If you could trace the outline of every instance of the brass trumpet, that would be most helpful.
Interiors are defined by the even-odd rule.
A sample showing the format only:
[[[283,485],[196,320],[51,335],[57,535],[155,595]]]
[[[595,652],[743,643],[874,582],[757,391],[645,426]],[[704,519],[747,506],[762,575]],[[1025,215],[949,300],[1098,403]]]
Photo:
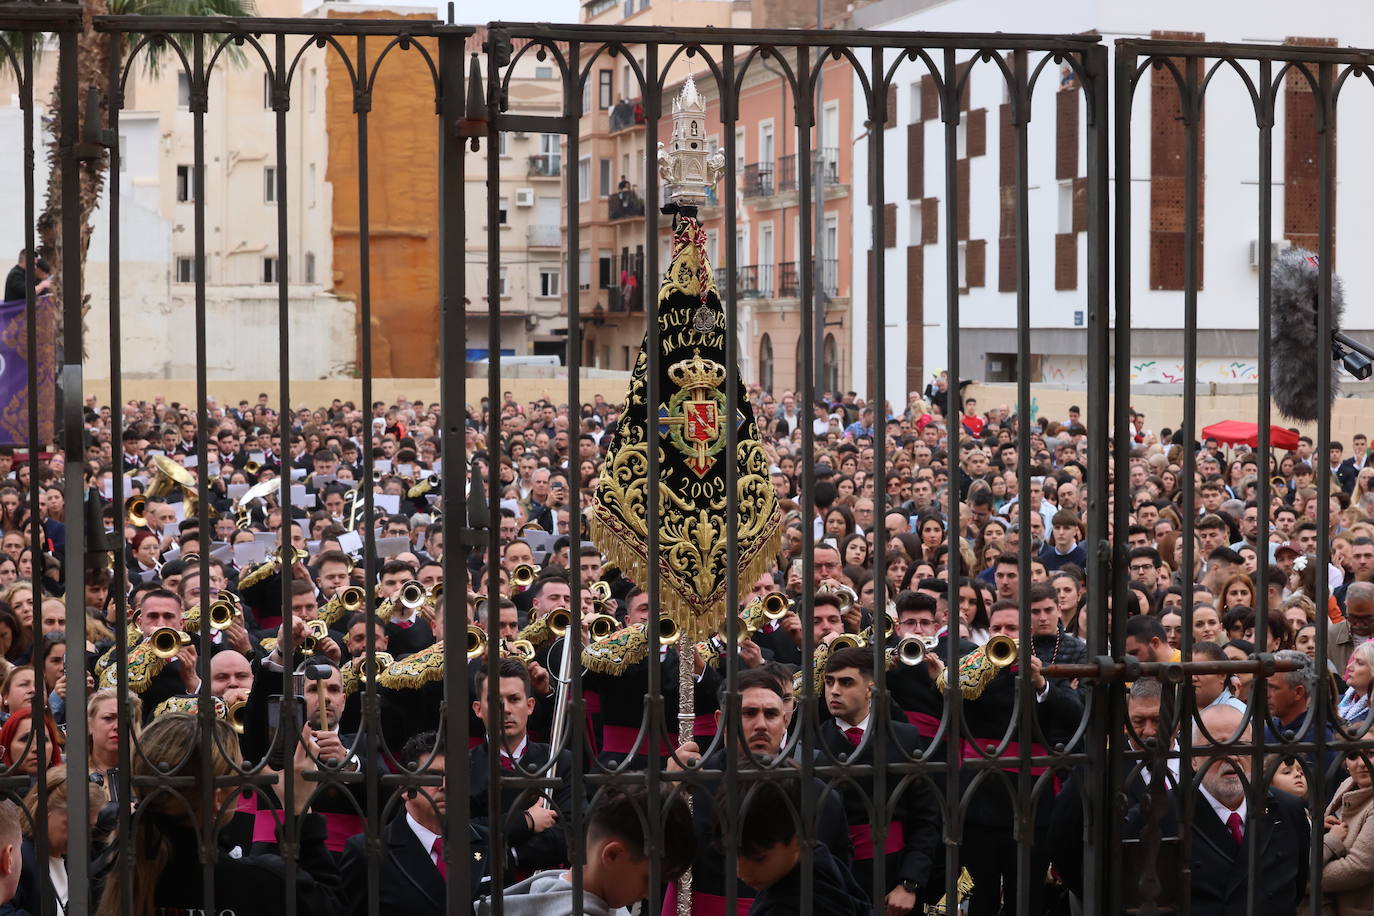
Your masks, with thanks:
[[[572,622],[572,615],[570,609],[564,607],[552,609],[544,618],[554,638],[562,638],[566,633]]]
[[[989,663],[998,668],[1008,667],[1017,660],[1018,646],[1017,642],[1014,638],[1000,634],[990,638],[983,647],[984,653]]]
[[[394,658],[387,652],[379,651],[374,653],[375,665],[375,673],[380,674],[386,671],[394,662]],[[365,656],[360,656],[353,662],[360,682],[365,683],[369,680],[371,676],[367,667]]]
[[[243,701],[237,701],[229,706],[226,715],[226,719],[235,733],[241,735],[245,732],[247,715],[247,704]]]
[[[765,618],[771,621],[781,619],[789,612],[791,603],[785,594],[781,592],[772,592],[762,598],[762,605]]]
[[[662,615],[659,619],[658,632],[659,643],[663,646],[669,646],[674,644],[679,640],[680,634],[679,628],[675,621],[670,617],[666,615]]]
[[[589,632],[592,639],[603,639],[617,630],[621,624],[616,618],[608,614],[600,613],[591,617],[589,621]]]
[[[128,524],[141,528],[147,526],[146,510],[147,498],[142,495],[136,495],[128,498],[125,503],[125,517]]]
[[[412,579],[403,584],[398,594],[398,599],[401,605],[409,610],[416,610],[425,604],[428,594],[423,584],[418,581]]]
[[[241,612],[237,606],[224,598],[220,598],[209,605],[209,617],[211,630],[222,631],[233,625],[236,617],[242,617]]]
[[[356,586],[347,586],[339,591],[336,596],[341,606],[346,613],[355,613],[363,609],[366,599],[366,593],[363,588]]]
[[[472,593],[470,592],[468,598],[469,603],[472,605],[475,614],[482,614],[488,600],[486,594]]]
[[[245,474],[250,477],[258,473],[261,469],[261,464],[255,461],[249,460],[244,465],[242,469]]]
[[[831,653],[847,648],[862,648],[866,646],[867,642],[862,634],[856,634],[842,633],[829,643]]]
[[[914,666],[922,662],[927,651],[933,648],[934,638],[913,637],[909,636],[900,640],[888,652],[889,666],[894,662],[907,666]]]
[[[149,638],[153,653],[159,658],[165,661],[176,657],[184,647],[192,645],[192,637],[184,631],[169,627],[161,627],[154,631]]]
[[[527,640],[518,639],[503,645],[502,652],[503,657],[514,658],[527,665],[535,660],[536,654],[535,646]]]
[[[484,630],[475,625],[469,625],[467,629],[467,658],[471,660],[479,658],[486,652],[486,635]]]
[[[602,581],[598,581],[590,584],[589,589],[596,598],[601,601],[607,601],[611,599],[611,589],[609,583]]]
[[[328,626],[323,620],[313,619],[305,622],[304,627],[305,635],[301,643],[300,651],[306,655],[313,655],[319,650],[320,642],[328,637]]]
[[[511,573],[509,580],[512,591],[523,591],[529,588],[534,582],[540,568],[531,564],[518,564]]]

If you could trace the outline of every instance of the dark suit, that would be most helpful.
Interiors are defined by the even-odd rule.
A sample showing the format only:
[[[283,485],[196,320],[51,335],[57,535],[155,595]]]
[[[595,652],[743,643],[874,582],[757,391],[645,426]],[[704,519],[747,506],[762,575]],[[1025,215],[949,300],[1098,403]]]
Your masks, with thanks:
[[[1162,879],[1159,904],[1171,903],[1183,883],[1176,879],[1187,868],[1191,876],[1191,913],[1195,916],[1240,916],[1247,913],[1247,888],[1255,883],[1256,916],[1287,916],[1298,912],[1308,880],[1308,862],[1311,831],[1302,802],[1284,792],[1269,789],[1263,811],[1251,811],[1252,822],[1247,829],[1258,831],[1256,838],[1258,854],[1256,875],[1248,873],[1246,844],[1237,845],[1230,832],[1204,796],[1196,790],[1192,797],[1192,830],[1189,860],[1182,863],[1178,841],[1167,841],[1160,845],[1156,868]],[[1179,837],[1178,790],[1170,794],[1160,825],[1163,837]],[[1138,805],[1128,813],[1126,838],[1140,838],[1147,821]],[[1140,847],[1128,846],[1128,856]],[[1128,883],[1128,892],[1134,890],[1134,883]],[[1127,871],[1132,872],[1128,857]]]
[[[889,828],[899,824],[903,833],[902,849],[886,854],[884,872],[887,886],[873,902],[879,903],[886,893],[903,881],[909,881],[934,892],[927,902],[935,903],[944,895],[943,880],[932,880],[944,858],[941,847],[940,810],[929,783],[918,778],[908,785],[893,809],[884,813],[885,799],[875,799],[872,776],[858,776],[839,784],[851,836],[869,827],[875,818],[869,806],[877,808],[879,819],[889,822]],[[839,720],[832,720],[819,727],[820,740],[836,758],[857,765],[874,765],[874,744],[882,739],[890,749],[886,755],[889,762],[903,759],[897,749],[914,756],[927,745],[914,726],[895,721],[890,723],[890,738],[872,734],[857,755]],[[857,842],[853,874],[867,895],[873,893],[874,856],[862,857]]]
[[[387,824],[382,833],[383,852],[378,868],[379,913],[403,913],[407,916],[439,916],[445,912],[446,884],[428,850],[424,849],[402,810]],[[360,916],[368,912],[368,894],[367,890],[368,856],[365,847],[365,836],[351,837],[345,846],[340,870],[344,878],[343,897],[348,903],[346,912]],[[474,900],[487,891],[486,831],[474,825],[469,827],[473,854],[470,889]]]
[[[571,783],[565,779],[571,769],[571,754],[565,749],[558,755],[557,772],[565,781],[554,793],[554,805],[560,820],[548,829],[536,834],[528,825],[524,812],[534,804],[534,799],[523,790],[502,784],[500,805],[505,814],[504,838],[510,847],[516,868],[524,873],[568,865],[568,842],[566,825],[570,822],[572,807]],[[470,754],[469,783],[470,819],[473,824],[489,826],[488,794],[489,745],[484,743],[473,748]],[[537,771],[549,762],[551,747],[546,744],[528,742],[518,764],[526,773]],[[513,771],[508,774],[517,778],[521,773]]]
[[[4,904],[0,904],[0,916],[37,916],[40,912],[61,913],[62,909],[49,884],[45,895],[40,889],[40,880],[36,849],[32,839],[24,837],[20,848],[22,869],[14,897]],[[40,900],[46,896],[46,903],[40,908]]]

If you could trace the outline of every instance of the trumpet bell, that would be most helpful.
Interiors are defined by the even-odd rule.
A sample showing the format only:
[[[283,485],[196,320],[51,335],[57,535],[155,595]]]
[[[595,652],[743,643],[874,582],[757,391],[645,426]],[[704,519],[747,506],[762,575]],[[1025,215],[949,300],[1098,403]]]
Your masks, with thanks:
[[[340,604],[346,613],[351,613],[359,612],[364,607],[366,596],[365,590],[357,586],[347,586],[338,593]]]
[[[388,652],[378,651],[374,653],[375,665],[375,671],[368,668],[365,656],[360,656],[357,660],[356,667],[360,681],[364,683],[370,680],[374,673],[381,674],[394,663],[394,659]]]
[[[520,564],[510,573],[510,583],[512,590],[524,591],[533,584],[539,571],[539,567],[529,564]]]
[[[235,733],[241,735],[244,733],[246,727],[247,711],[247,704],[243,701],[237,701],[229,706],[227,712],[226,717],[228,722]]]
[[[231,602],[221,598],[213,602],[209,608],[210,629],[217,631],[225,630],[231,626],[240,612]]]
[[[927,651],[933,647],[933,637],[929,643],[923,637],[905,637],[897,642],[893,649],[893,655],[896,661],[907,666],[913,666],[921,663]]]
[[[787,614],[790,608],[790,602],[783,592],[773,592],[764,596],[762,600],[764,615],[768,620],[779,620]]]
[[[154,631],[150,637],[150,644],[155,655],[160,659],[169,660],[177,656],[183,647],[191,645],[192,640],[189,634],[171,627],[163,627]]]
[[[602,601],[607,601],[611,599],[611,589],[609,583],[602,581],[598,581],[591,584],[589,589],[596,598]]]
[[[829,643],[831,653],[838,651],[845,648],[863,648],[866,642],[859,636],[855,634],[841,634]]]
[[[475,614],[483,614],[488,598],[485,594],[469,593],[469,602],[472,606]]]
[[[665,646],[674,644],[679,640],[680,634],[680,630],[674,619],[664,614],[659,619],[658,635],[660,644]]]
[[[589,630],[591,637],[596,640],[603,639],[609,636],[619,628],[619,622],[612,616],[604,613],[593,616],[590,621]]]
[[[1018,649],[1017,641],[1009,636],[999,634],[991,638],[983,647],[985,656],[990,663],[997,668],[1008,667],[1016,661]]]
[[[555,638],[562,638],[566,633],[572,622],[572,614],[567,607],[552,609],[546,616],[549,629]]]
[[[125,503],[125,515],[127,523],[136,527],[147,527],[146,511],[147,497],[140,495],[135,495],[127,499]]]
[[[410,610],[415,610],[419,608],[426,602],[427,592],[424,586],[417,580],[409,580],[402,585],[398,598],[401,605]]]
[[[261,470],[261,464],[250,460],[244,464],[243,469],[244,473],[249,476],[255,475],[259,471]]]
[[[469,625],[467,629],[467,659],[472,660],[480,657],[484,654],[486,647],[486,632],[476,625]]]
[[[534,660],[536,656],[536,650],[533,644],[527,640],[521,640],[517,639],[508,643],[503,652],[507,657],[515,658],[527,664]]]
[[[319,648],[320,642],[328,637],[328,626],[323,620],[313,619],[305,622],[304,627],[305,635],[302,640],[301,651],[307,655],[314,654]]]

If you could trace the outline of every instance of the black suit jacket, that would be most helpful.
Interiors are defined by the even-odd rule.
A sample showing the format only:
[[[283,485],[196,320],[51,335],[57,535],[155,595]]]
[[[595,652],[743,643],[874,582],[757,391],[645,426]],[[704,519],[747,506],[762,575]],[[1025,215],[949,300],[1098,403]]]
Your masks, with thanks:
[[[21,843],[21,857],[22,869],[14,897],[4,904],[0,904],[0,916],[36,916],[42,911],[50,913],[61,913],[62,909],[50,887],[45,895],[40,891],[40,883],[35,844],[30,838],[24,837]],[[45,911],[40,906],[41,895],[47,897]]]
[[[502,785],[500,805],[505,814],[504,835],[519,871],[530,872],[568,865],[568,848],[567,825],[571,821],[572,798],[570,784],[566,779],[572,764],[571,754],[565,749],[558,754],[557,773],[566,780],[554,794],[554,803],[559,815],[559,822],[539,834],[528,828],[524,813],[535,802],[524,790]],[[489,827],[488,793],[489,745],[485,742],[471,750],[469,774],[470,822]],[[519,762],[521,769],[534,773],[546,765],[550,758],[551,746],[529,741]],[[516,777],[522,774],[511,772],[511,776]]]
[[[386,826],[382,834],[383,852],[378,869],[379,913],[404,913],[408,916],[441,916],[445,912],[446,884],[434,863],[411,828],[402,809]],[[367,876],[368,862],[364,836],[350,837],[345,847],[340,869],[344,879],[343,898],[347,903],[345,912],[359,916],[368,912]],[[473,855],[470,887],[474,899],[487,891],[486,831],[475,826],[470,826]]]
[[[904,838],[903,850],[887,855],[884,873],[890,889],[904,880],[936,891],[930,902],[936,902],[944,894],[943,881],[932,882],[935,866],[943,860],[941,848],[940,810],[929,782],[918,779],[909,784],[891,811],[891,820],[902,823]],[[887,799],[875,799],[872,776],[856,776],[839,784],[847,821],[850,826],[870,824],[874,818],[870,806],[881,813]],[[833,720],[821,724],[819,731],[821,740],[837,760],[860,765],[872,765],[874,761],[874,745],[882,736],[872,735],[857,754],[837,722]],[[913,756],[925,748],[926,743],[914,726],[893,720],[886,742],[891,749],[886,757],[890,763],[902,759],[897,748]],[[866,892],[871,892],[871,864],[862,869],[857,859],[855,873]]]
[[[1227,827],[1199,791],[1193,791],[1190,859],[1182,861],[1179,842],[1167,840],[1160,846],[1156,869],[1163,879],[1160,903],[1173,903],[1183,882],[1169,878],[1181,875],[1186,867],[1191,876],[1191,912],[1197,916],[1240,916],[1247,913],[1247,885],[1255,883],[1256,916],[1289,916],[1298,912],[1308,881],[1308,861],[1311,830],[1302,802],[1284,792],[1272,789],[1267,792],[1263,811],[1253,811],[1250,829],[1258,831],[1257,874],[1248,873],[1246,844],[1236,845]],[[1163,838],[1179,837],[1180,790],[1171,793],[1160,825]],[[1139,805],[1128,814],[1126,838],[1140,838],[1147,821]],[[1129,863],[1140,846],[1127,846],[1127,874],[1138,873]],[[1128,885],[1128,895],[1136,890],[1134,883]]]

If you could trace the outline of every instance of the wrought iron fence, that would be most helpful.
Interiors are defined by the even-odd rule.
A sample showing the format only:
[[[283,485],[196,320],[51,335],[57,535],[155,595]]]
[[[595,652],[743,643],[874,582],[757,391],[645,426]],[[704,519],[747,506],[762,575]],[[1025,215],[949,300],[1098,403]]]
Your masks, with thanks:
[[[1275,96],[1286,78],[1300,77],[1315,99],[1318,116],[1320,297],[1328,303],[1332,289],[1335,117],[1340,93],[1366,72],[1366,51],[1129,40],[1116,45],[1114,98],[1108,87],[1109,52],[1095,37],[686,29],[491,23],[480,69],[468,52],[474,29],[418,20],[101,17],[84,33],[79,6],[53,3],[0,5],[4,63],[19,85],[26,157],[37,148],[34,44],[41,33],[57,36],[59,180],[65,201],[81,198],[83,173],[101,162],[118,175],[126,82],[151,52],[185,75],[189,91],[195,433],[194,467],[209,468],[206,125],[214,73],[240,57],[262,64],[276,143],[277,259],[291,258],[288,116],[299,102],[303,63],[313,53],[336,62],[347,102],[341,122],[355,136],[360,404],[375,401],[369,125],[379,72],[405,61],[418,72],[434,121],[412,127],[436,135],[441,441],[452,480],[437,500],[451,542],[441,558],[448,595],[501,591],[500,569],[489,562],[487,583],[472,579],[480,558],[501,555],[501,524],[481,514],[503,498],[499,475],[471,476],[464,406],[477,402],[464,378],[472,348],[466,319],[485,310],[464,300],[467,284],[465,162],[475,142],[488,170],[486,250],[501,253],[499,133],[525,129],[564,134],[566,161],[579,162],[582,89],[600,59],[622,58],[642,94],[618,126],[643,125],[647,151],[664,135],[665,94],[684,63],[717,84],[726,171],[720,203],[725,226],[738,224],[737,188],[771,194],[772,162],[736,170],[737,95],[746,75],[765,59],[783,71],[799,123],[796,157],[809,162],[817,63],[828,54],[854,68],[859,116],[877,136],[898,122],[887,91],[901,80],[929,76],[937,97],[945,171],[944,238],[961,239],[960,98],[975,69],[1004,81],[1012,136],[1005,254],[1014,260],[1018,412],[1029,417],[1031,345],[1030,157],[1030,124],[1044,69],[1066,67],[1086,112],[1086,332],[1087,648],[1076,671],[1056,673],[1075,711],[1049,730],[1039,721],[1031,638],[1019,642],[1006,719],[988,733],[976,701],[950,689],[928,717],[931,733],[915,747],[882,739],[899,713],[883,702],[872,707],[874,738],[856,763],[822,740],[818,683],[800,678],[794,727],[777,755],[754,756],[741,727],[741,622],[727,614],[716,774],[674,754],[608,762],[587,753],[590,720],[581,667],[568,668],[567,730],[540,768],[505,771],[498,756],[468,757],[470,684],[461,653],[442,656],[448,674],[421,698],[391,706],[373,676],[360,680],[357,736],[346,759],[299,757],[305,688],[287,667],[260,666],[258,676],[281,701],[250,708],[258,754],[222,753],[210,680],[216,630],[202,625],[195,639],[194,757],[157,758],[127,716],[120,720],[119,763],[108,784],[117,804],[104,893],[120,895],[111,911],[131,912],[143,848],[133,841],[150,799],[179,794],[203,816],[193,833],[203,853],[189,870],[205,912],[255,889],[227,884],[216,856],[219,820],[245,792],[259,818],[282,810],[280,907],[263,899],[263,911],[311,912],[300,802],[342,799],[364,838],[347,883],[358,910],[381,912],[388,826],[406,803],[442,784],[457,802],[440,811],[446,877],[430,906],[465,913],[484,887],[503,887],[521,866],[505,855],[511,832],[502,795],[561,793],[569,864],[586,862],[588,806],[607,786],[642,785],[650,905],[662,899],[669,790],[714,810],[724,876],[735,874],[743,818],[756,787],[818,780],[863,808],[875,848],[886,848],[897,808],[922,792],[940,809],[939,892],[956,900],[963,867],[1005,883],[1008,907],[1029,915],[1033,895],[1012,893],[1044,875],[1045,823],[1063,779],[1079,801],[1083,912],[1189,912],[1189,869],[1164,869],[1160,855],[1176,833],[1187,862],[1195,813],[1191,802],[1170,822],[1162,775],[1175,765],[1185,787],[1206,764],[1232,754],[1248,761],[1247,911],[1261,910],[1268,753],[1312,757],[1310,815],[1318,825],[1337,756],[1371,746],[1365,735],[1328,734],[1330,684],[1318,677],[1309,727],[1226,746],[1194,740],[1193,661],[1137,665],[1127,654],[1127,540],[1131,507],[1129,414],[1133,245],[1131,200],[1115,198],[1115,274],[1109,266],[1108,136],[1118,177],[1132,174],[1132,109],[1139,84],[1152,72],[1176,95],[1183,126],[1184,385],[1182,443],[1195,439],[1202,103],[1215,78],[1238,79],[1253,103],[1258,135],[1259,354],[1267,363]],[[108,205],[108,327],[83,326],[82,211],[61,210],[60,450],[68,518],[99,497],[81,478],[86,451],[81,354],[108,342],[114,443],[123,433],[123,340],[132,315],[121,304],[120,194]],[[90,553],[113,548],[111,676],[122,708],[138,676],[138,647],[121,638],[135,622],[119,536],[110,545],[99,522],[68,524],[63,562],[69,584]],[[566,172],[567,404],[584,403],[580,175]],[[79,791],[66,797],[68,912],[94,912],[92,802]],[[507,112],[505,82],[523,54],[552,59],[564,82],[564,111],[554,117]],[[659,186],[610,195],[611,219],[643,218],[643,280],[662,274]],[[799,616],[809,620],[816,605],[815,465],[802,462]],[[882,278],[889,248],[883,143],[863,147],[870,201],[871,271]],[[647,750],[675,732],[659,655],[649,653],[637,743]],[[811,911],[825,791],[798,795],[802,910]],[[291,283],[286,270],[277,272],[278,415],[293,417]],[[1127,717],[1127,684],[1146,673],[1165,683],[1159,735],[1178,739],[1145,741]],[[878,403],[884,402],[890,308],[886,283],[873,283],[866,349]],[[815,273],[780,264],[779,294],[800,298],[800,354],[817,353]],[[943,247],[948,373],[961,379],[959,248]],[[367,671],[377,660],[379,545],[364,537],[361,558]],[[411,713],[442,733],[447,751],[398,764],[395,726]],[[358,513],[366,532],[380,516],[377,458],[363,447]],[[502,276],[487,270],[485,354],[502,353]],[[1228,668],[1254,674],[1252,721],[1268,722],[1264,686],[1280,667],[1266,654]],[[1017,626],[1031,634],[1031,539],[1018,542]],[[812,172],[794,175],[802,251],[814,240]],[[79,714],[66,722],[66,767],[88,769],[88,721]],[[88,639],[83,590],[67,584],[65,633],[70,646]],[[80,73],[77,46],[94,35],[115,45],[104,70]],[[583,581],[571,577],[567,639],[573,658],[580,658]],[[754,282],[719,283],[728,328],[741,328],[740,304]],[[648,402],[656,405],[662,329],[647,323]],[[892,679],[881,639],[872,641],[875,696],[890,697]],[[884,856],[875,857],[866,891],[879,900],[895,885]],[[661,553],[658,489],[648,487],[649,559]],[[740,390],[741,338],[727,334],[727,393]],[[1313,909],[1321,904],[1321,842],[1305,851]],[[31,172],[24,185],[26,247],[34,250],[37,194]],[[1269,378],[1259,376],[1259,449],[1269,446]],[[212,481],[197,477],[199,531],[211,531]],[[962,558],[949,551],[947,607],[960,608]],[[468,642],[466,620],[449,612],[439,628],[446,646]],[[889,419],[879,415],[872,445],[875,468],[887,467]],[[47,786],[49,732],[35,728],[36,783]],[[0,783],[13,798],[31,786],[30,776],[10,761]],[[800,359],[800,403],[819,395],[814,361]],[[487,615],[485,663],[500,661],[499,615]],[[569,531],[582,531],[582,481],[571,476]],[[208,597],[214,570],[206,549],[189,573]],[[485,398],[503,404],[501,362],[489,362]],[[39,302],[26,296],[28,352],[37,352]],[[1184,505],[1193,501],[1195,452],[1182,448]],[[108,500],[119,517],[132,484],[115,472]],[[67,683],[66,706],[82,711],[89,692],[79,676]],[[728,244],[717,277],[750,276]],[[1318,613],[1316,667],[1325,670],[1329,621]],[[42,826],[55,810],[43,789],[27,816]],[[1194,517],[1185,512],[1182,568],[1192,568]],[[1265,645],[1268,596],[1259,589],[1255,643]],[[738,480],[731,469],[723,516],[738,518]],[[291,575],[277,577],[282,614],[291,614]],[[737,607],[753,584],[730,580],[726,604]],[[813,660],[817,636],[803,625],[798,654]],[[1184,656],[1193,643],[1191,601],[1182,610]],[[1017,453],[1032,453],[1031,423],[1016,428]],[[943,643],[945,667],[959,669],[958,639]],[[1131,818],[1143,772],[1159,776]],[[801,422],[802,455],[815,453],[816,431]],[[38,556],[46,538],[36,513],[28,535]],[[37,862],[47,861],[48,832],[33,830]],[[959,518],[961,488],[950,486],[944,512]],[[574,911],[582,911],[583,870],[573,868]],[[287,626],[279,650],[289,659],[300,635]],[[1332,436],[1326,412],[1317,419],[1319,452]],[[1019,493],[1031,492],[1030,463],[1017,465]],[[28,414],[30,448],[39,441],[40,409]],[[890,500],[876,487],[873,517],[884,520]],[[734,912],[740,888],[724,881],[725,911]],[[292,486],[278,494],[282,518],[292,518]],[[1325,609],[1330,588],[1318,575],[1313,602]],[[727,455],[738,446],[739,427],[724,423]],[[873,607],[885,607],[891,586],[879,577]],[[1272,497],[1268,474],[1258,475],[1258,504]],[[661,584],[654,575],[642,585],[656,608]],[[892,548],[880,537],[873,546],[880,570]],[[469,865],[489,852],[484,886]],[[1328,530],[1330,506],[1318,500],[1318,530]],[[658,450],[648,450],[648,480],[657,477]],[[1270,522],[1259,513],[1258,544],[1267,543]],[[39,505],[39,479],[31,474],[27,499]],[[498,678],[490,678],[484,700],[498,703]],[[1332,470],[1320,461],[1315,478],[1326,489]],[[1321,541],[1314,561],[1324,569],[1331,547]],[[978,908],[999,894],[984,880]],[[477,784],[500,788],[468,804]],[[1260,582],[1272,562],[1258,551]],[[36,360],[27,387],[40,391]],[[1317,373],[1321,398],[1332,380]]]

